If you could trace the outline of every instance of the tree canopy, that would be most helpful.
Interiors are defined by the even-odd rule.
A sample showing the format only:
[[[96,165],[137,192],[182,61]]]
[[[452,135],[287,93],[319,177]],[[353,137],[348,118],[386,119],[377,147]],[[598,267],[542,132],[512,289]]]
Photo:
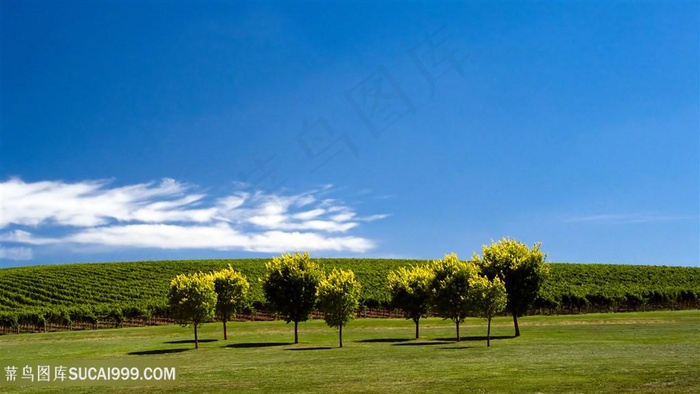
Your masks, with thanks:
[[[339,330],[339,347],[343,348],[342,333],[343,327],[354,318],[359,305],[361,286],[352,271],[334,269],[330,274],[320,281],[317,292],[319,309],[324,315],[324,319],[329,327],[337,327]]]
[[[426,266],[413,266],[409,267],[400,267],[397,271],[392,271],[388,274],[387,279],[389,291],[391,295],[391,307],[402,310],[405,318],[413,320],[415,324],[415,338],[418,339],[420,334],[419,327],[420,319],[428,314],[430,307],[432,291],[431,290],[431,285],[434,275],[433,270]]]
[[[480,275],[471,278],[469,282],[470,289],[469,290],[470,298],[474,314],[487,319],[487,346],[490,346],[490,338],[491,322],[492,318],[505,309],[507,301],[506,288],[499,278],[495,278],[492,280]]]
[[[310,259],[308,251],[302,254],[296,252],[292,254],[284,254],[280,257],[276,257],[266,264],[266,275],[262,285],[266,300],[272,309],[281,315],[287,323],[294,322],[294,343],[298,343],[298,323],[308,320],[311,312],[315,306],[317,287],[323,273],[322,269]]]
[[[214,287],[214,283],[210,274],[197,273],[189,275],[177,275],[171,282],[168,298],[172,316],[176,319],[177,322],[184,326],[192,324],[194,328],[194,334],[195,348],[198,348],[198,343],[197,328],[203,323],[213,318],[217,301],[217,296]]]
[[[217,301],[215,309],[217,318],[221,320],[223,324],[224,340],[227,340],[227,331],[226,322],[233,318],[247,305],[250,285],[245,275],[235,270],[230,264],[228,268],[212,273],[212,277],[214,282],[214,288],[217,295]]]
[[[471,306],[469,298],[469,280],[478,275],[478,269],[473,263],[469,262],[460,261],[455,253],[445,255],[443,260],[437,260],[432,263],[432,267],[434,274],[431,286],[433,292],[432,301],[433,307],[438,316],[452,320],[456,326],[456,335],[457,341],[460,341],[460,335],[459,326],[471,312]]]
[[[548,271],[548,267],[544,263],[546,256],[540,249],[540,243],[535,243],[531,249],[526,245],[516,240],[505,238],[488,246],[483,245],[483,258],[474,253],[474,260],[480,268],[482,274],[486,275],[490,279],[498,278],[504,283],[507,294],[507,310],[513,317],[516,337],[520,335],[517,318],[525,314],[537,297],[538,293]]]

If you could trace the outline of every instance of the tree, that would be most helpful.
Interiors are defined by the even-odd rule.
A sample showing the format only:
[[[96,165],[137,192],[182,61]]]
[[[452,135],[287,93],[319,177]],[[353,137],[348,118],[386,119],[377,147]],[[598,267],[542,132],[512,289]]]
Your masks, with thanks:
[[[520,332],[517,318],[524,315],[532,305],[537,297],[540,288],[548,271],[547,267],[544,263],[546,256],[540,249],[540,243],[534,244],[531,250],[526,245],[516,240],[505,238],[488,246],[483,245],[483,258],[474,253],[474,261],[480,266],[481,272],[490,279],[498,277],[505,285],[507,296],[507,304],[506,308],[513,317],[515,332],[515,337],[520,336]]]
[[[361,286],[352,271],[347,271],[335,269],[319,283],[317,293],[319,309],[324,313],[324,320],[329,327],[338,327],[339,331],[339,348],[343,347],[342,335],[343,327],[354,318],[356,311],[359,306],[359,302]]]
[[[298,323],[308,320],[311,312],[315,306],[317,287],[323,273],[319,266],[310,261],[308,252],[301,254],[296,252],[292,255],[288,253],[272,259],[266,266],[266,276],[263,283],[263,289],[266,300],[275,311],[282,315],[287,323],[294,322],[294,344],[298,343]]]
[[[412,319],[415,324],[415,338],[419,339],[419,324],[420,318],[426,316],[430,308],[431,296],[431,284],[434,273],[429,267],[423,266],[414,266],[410,268],[402,267],[395,271],[390,272],[387,278],[389,291],[391,295],[391,307],[401,309],[406,319]]]
[[[452,320],[456,326],[456,337],[458,342],[461,340],[460,335],[459,326],[470,313],[471,307],[469,300],[469,279],[477,275],[478,269],[473,263],[460,261],[455,253],[446,255],[443,260],[437,260],[432,263],[432,267],[434,275],[431,285],[432,291],[432,301],[433,307],[436,313],[443,318]]]
[[[497,277],[492,281],[483,276],[477,276],[470,279],[469,284],[470,302],[476,315],[487,319],[487,347],[490,347],[490,337],[491,321],[494,316],[505,309],[507,301],[506,289],[501,280]]]
[[[213,281],[210,274],[196,273],[189,275],[182,274],[177,276],[171,281],[168,299],[171,310],[172,316],[184,327],[190,324],[194,327],[194,336],[195,348],[198,349],[198,334],[197,329],[205,322],[213,318],[217,299]]]
[[[241,273],[235,270],[229,265],[228,268],[211,274],[214,282],[214,288],[217,295],[217,300],[215,310],[215,314],[223,323],[224,340],[227,340],[227,328],[225,324],[247,305],[247,299],[250,285],[246,277]]]

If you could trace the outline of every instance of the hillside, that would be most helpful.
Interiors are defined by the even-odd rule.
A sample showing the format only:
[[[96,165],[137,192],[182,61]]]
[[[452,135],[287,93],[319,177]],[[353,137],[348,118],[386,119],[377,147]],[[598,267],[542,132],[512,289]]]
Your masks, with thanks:
[[[169,280],[178,274],[222,269],[230,264],[247,275],[251,283],[253,306],[263,307],[264,299],[259,278],[263,276],[265,259],[240,259],[235,260],[158,261],[37,266],[0,269],[0,325],[11,325],[12,315],[29,323],[44,319],[64,321],[96,320],[107,317],[118,319],[122,317],[167,316],[166,297]],[[700,296],[700,268],[677,267],[551,263],[550,274],[531,313],[575,313],[593,311],[638,310],[697,307]],[[389,271],[405,265],[425,263],[419,260],[371,259],[317,259],[327,269],[334,267],[353,270],[363,285],[364,306],[374,307],[388,305],[389,297],[385,287],[385,279]]]

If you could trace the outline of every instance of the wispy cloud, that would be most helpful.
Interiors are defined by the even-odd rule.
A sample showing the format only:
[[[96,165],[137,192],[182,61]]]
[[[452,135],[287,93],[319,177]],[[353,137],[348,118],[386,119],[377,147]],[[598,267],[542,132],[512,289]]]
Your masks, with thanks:
[[[13,260],[19,261],[24,260],[31,260],[33,257],[33,253],[32,249],[24,247],[9,247],[11,248],[0,247],[0,259]]]
[[[602,214],[576,215],[565,216],[563,219],[564,222],[575,223],[598,223],[621,224],[646,223],[676,221],[693,220],[699,219],[699,216],[685,215],[667,215],[655,213],[606,213]]]
[[[386,218],[385,214],[361,216],[341,201],[324,198],[330,191],[328,186],[298,194],[286,195],[243,190],[213,199],[191,186],[168,178],[161,181],[118,187],[109,187],[109,182],[101,180],[70,183],[55,181],[28,183],[16,178],[0,183],[2,202],[0,209],[0,228],[6,230],[0,237],[1,242],[36,246],[70,244],[142,248],[239,250],[259,252],[276,252],[292,250],[364,252],[373,248],[374,244],[371,240],[346,234],[363,223]]]
[[[205,222],[210,221],[215,213],[215,208],[197,208],[197,204],[205,195],[196,193],[186,194],[190,187],[170,179],[165,179],[158,183],[147,183],[114,188],[107,188],[108,181],[89,181],[74,183],[66,183],[58,181],[49,181],[26,183],[18,179],[12,179],[0,184],[3,200],[0,219],[0,229],[11,224],[37,226],[48,224],[80,227],[104,225],[113,220],[124,222],[130,221],[153,222],[170,222],[174,221]]]

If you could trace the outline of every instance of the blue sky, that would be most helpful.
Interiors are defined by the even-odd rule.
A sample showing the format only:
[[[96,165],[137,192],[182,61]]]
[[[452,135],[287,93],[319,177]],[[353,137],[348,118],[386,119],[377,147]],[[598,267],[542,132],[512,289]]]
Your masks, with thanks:
[[[439,258],[452,251],[467,259],[484,244],[508,236],[530,244],[540,241],[549,261],[700,266],[700,48],[700,7],[697,2],[552,3],[278,3],[240,4],[217,2],[1,2],[2,64],[0,158],[0,266],[98,261],[272,256],[288,250],[310,250],[313,256]]]

